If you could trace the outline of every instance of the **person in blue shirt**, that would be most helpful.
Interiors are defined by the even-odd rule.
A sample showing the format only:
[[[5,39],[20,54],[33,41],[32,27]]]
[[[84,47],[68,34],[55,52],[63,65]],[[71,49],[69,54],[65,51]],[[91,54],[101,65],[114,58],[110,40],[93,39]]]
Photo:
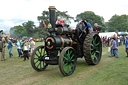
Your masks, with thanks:
[[[20,58],[22,54],[21,52],[21,48],[22,42],[20,42],[17,38],[17,43],[16,41],[15,46],[17,46],[17,50],[19,55]]]
[[[93,32],[93,30],[91,25],[86,18],[85,20],[84,18],[83,29],[85,29],[87,33],[87,34]],[[86,29],[86,24],[87,26],[88,29]]]
[[[125,57],[128,57],[128,36],[126,36],[125,41],[125,45],[127,56]]]
[[[117,47],[118,47],[118,39],[116,35],[115,38],[115,39]]]
[[[112,42],[111,46],[110,46],[112,51],[111,52],[111,53],[109,57],[112,57],[114,53],[116,56],[116,58],[119,58],[117,46],[115,39],[116,38],[112,38],[111,40]]]
[[[10,38],[8,41],[8,46],[7,46],[9,54],[10,59],[13,55],[12,51],[11,53],[13,44]]]

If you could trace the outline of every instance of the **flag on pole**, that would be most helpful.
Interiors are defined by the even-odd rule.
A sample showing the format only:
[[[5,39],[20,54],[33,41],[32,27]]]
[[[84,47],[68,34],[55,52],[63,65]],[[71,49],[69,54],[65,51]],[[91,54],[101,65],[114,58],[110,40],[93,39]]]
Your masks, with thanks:
[[[46,29],[46,25],[43,19],[43,24]]]

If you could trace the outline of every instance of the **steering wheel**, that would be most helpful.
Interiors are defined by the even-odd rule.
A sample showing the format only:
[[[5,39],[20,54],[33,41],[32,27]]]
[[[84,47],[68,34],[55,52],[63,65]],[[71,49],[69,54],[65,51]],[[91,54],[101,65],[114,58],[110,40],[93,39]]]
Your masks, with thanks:
[[[77,24],[76,30],[76,34],[77,40],[80,42],[78,43],[83,43],[84,40],[86,35],[88,34],[88,28],[86,23],[84,23],[85,25],[84,31],[83,29],[83,25],[82,27],[83,23],[78,23],[80,24]]]

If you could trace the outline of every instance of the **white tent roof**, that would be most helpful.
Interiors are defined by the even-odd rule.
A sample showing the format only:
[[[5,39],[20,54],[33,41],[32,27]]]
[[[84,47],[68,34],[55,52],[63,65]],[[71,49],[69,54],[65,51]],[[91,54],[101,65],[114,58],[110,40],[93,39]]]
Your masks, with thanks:
[[[108,37],[106,38],[116,35],[117,37],[117,33],[113,32],[106,32],[102,33],[99,33],[100,38],[101,36],[104,37]]]

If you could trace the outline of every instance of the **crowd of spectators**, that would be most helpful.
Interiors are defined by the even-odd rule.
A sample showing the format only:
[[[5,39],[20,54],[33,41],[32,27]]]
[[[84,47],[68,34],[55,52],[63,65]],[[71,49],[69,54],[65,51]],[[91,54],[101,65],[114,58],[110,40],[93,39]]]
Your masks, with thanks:
[[[109,57],[117,56],[115,57],[118,58],[119,58],[118,49],[117,47],[120,46],[125,45],[125,48],[127,55],[126,57],[128,57],[128,36],[119,36],[113,35],[115,36],[107,37],[108,36],[102,37],[101,35],[102,45],[104,47],[109,47],[110,49],[110,56]]]
[[[102,44],[103,42],[103,47],[109,47],[110,45],[111,40],[114,36],[117,46],[119,46],[124,45],[125,41],[125,36],[117,36],[115,35],[111,37],[104,36],[103,38],[101,35]]]
[[[5,40],[6,39],[2,38],[2,49],[0,50],[1,54],[1,61],[2,61],[6,60],[5,53],[5,47],[7,47],[8,48],[9,58],[12,58],[13,56],[12,50],[15,45],[17,47],[18,57],[24,57],[24,60],[23,61],[27,60],[26,59],[26,58],[29,59],[29,57],[34,49],[35,47],[35,43],[33,39],[31,38],[30,40],[26,40],[22,42],[21,41],[17,39],[17,40],[14,44],[11,39],[8,39],[8,42],[6,46],[5,44]]]

